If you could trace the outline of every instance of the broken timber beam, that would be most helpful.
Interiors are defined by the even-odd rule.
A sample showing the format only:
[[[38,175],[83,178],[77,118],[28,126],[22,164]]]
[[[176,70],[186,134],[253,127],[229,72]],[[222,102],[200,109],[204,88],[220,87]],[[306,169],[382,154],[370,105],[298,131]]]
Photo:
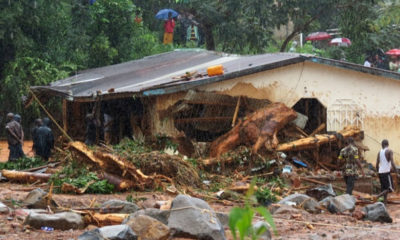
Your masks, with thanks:
[[[299,151],[313,149],[323,144],[326,144],[332,142],[337,142],[338,140],[335,134],[324,134],[322,135],[316,135],[315,137],[311,137],[300,139],[287,143],[279,144],[276,150],[277,151]],[[354,126],[348,126],[341,131],[339,132],[344,138],[353,137],[358,135],[362,133],[362,132],[358,127]]]
[[[39,173],[25,172],[20,171],[8,170],[3,169],[1,172],[3,177],[7,178],[8,180],[13,181],[24,183],[33,183],[38,181],[41,182],[48,182],[52,174]]]

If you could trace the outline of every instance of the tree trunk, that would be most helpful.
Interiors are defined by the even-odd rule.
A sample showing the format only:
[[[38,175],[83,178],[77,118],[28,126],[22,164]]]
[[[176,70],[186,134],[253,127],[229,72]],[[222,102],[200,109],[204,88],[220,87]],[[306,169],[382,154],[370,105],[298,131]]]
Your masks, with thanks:
[[[276,135],[279,130],[289,122],[295,119],[297,115],[294,110],[281,103],[275,103],[258,110],[252,114],[244,121],[239,123],[230,131],[216,139],[211,145],[210,150],[210,157],[217,157],[226,152],[235,148],[240,145],[252,145],[252,153],[256,153],[263,145],[269,150],[273,150],[278,145],[278,141]]]
[[[205,23],[207,24],[203,24],[204,28],[205,39],[206,45],[206,49],[209,50],[215,50],[215,45],[213,33],[213,25],[209,23]]]

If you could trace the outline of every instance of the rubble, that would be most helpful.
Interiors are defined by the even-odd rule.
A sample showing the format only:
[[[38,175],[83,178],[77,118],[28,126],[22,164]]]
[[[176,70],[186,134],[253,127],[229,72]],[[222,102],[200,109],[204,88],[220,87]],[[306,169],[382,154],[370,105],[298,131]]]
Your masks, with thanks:
[[[139,207],[135,204],[130,202],[113,199],[103,203],[100,207],[100,209],[106,209],[110,208],[123,207],[116,211],[113,212],[115,213],[119,213],[130,214],[134,213],[139,210]]]
[[[97,228],[90,231],[88,231],[84,233],[78,237],[78,240],[110,240],[136,240],[139,238],[136,234],[129,226],[125,225],[115,225],[113,226],[106,226],[101,228]]]
[[[212,239],[214,240],[225,239],[225,235],[223,226],[217,217],[216,214],[206,202],[200,199],[184,195],[178,195],[173,201],[170,216],[168,220],[168,226],[171,230],[174,237],[187,237],[199,239]]]
[[[158,240],[166,240],[169,238],[170,234],[170,228],[164,224],[157,220],[151,217],[143,215],[140,215],[133,218],[126,222],[126,225],[130,226],[137,235],[138,235],[139,239]]]
[[[377,202],[377,203],[366,205],[362,210],[365,214],[364,219],[367,220],[381,222],[392,223],[393,221],[386,209],[385,205],[381,202]]]
[[[56,229],[62,230],[77,229],[83,229],[85,225],[83,219],[80,214],[72,212],[65,212],[53,214],[43,214],[39,213],[31,212],[27,217],[24,222],[24,224],[39,229],[44,226],[49,227]]]

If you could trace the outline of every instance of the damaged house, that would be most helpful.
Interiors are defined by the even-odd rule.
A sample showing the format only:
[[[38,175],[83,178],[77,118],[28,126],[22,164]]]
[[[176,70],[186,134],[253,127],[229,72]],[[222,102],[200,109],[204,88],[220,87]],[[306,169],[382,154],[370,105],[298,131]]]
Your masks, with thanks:
[[[317,139],[317,134],[336,132],[350,125],[355,126],[362,130],[364,149],[369,149],[364,156],[367,161],[373,163],[380,148],[380,141],[385,138],[389,140],[392,150],[400,149],[400,107],[400,97],[397,93],[400,89],[400,74],[350,63],[306,55],[282,53],[247,56],[232,55],[202,50],[178,50],[115,65],[86,70],[68,78],[53,83],[49,86],[37,86],[30,88],[40,99],[53,95],[63,96],[63,127],[74,140],[84,140],[85,118],[86,114],[94,110],[99,121],[104,121],[102,116],[105,112],[113,118],[111,129],[114,144],[128,135],[137,138],[164,136],[175,138],[183,145],[190,140],[200,142],[211,142],[229,131],[248,115],[274,102],[281,102],[298,113],[297,118],[293,126],[300,135]],[[221,64],[225,73],[212,76],[207,75],[207,68]],[[191,155],[194,151],[189,145],[181,149],[184,154]]]

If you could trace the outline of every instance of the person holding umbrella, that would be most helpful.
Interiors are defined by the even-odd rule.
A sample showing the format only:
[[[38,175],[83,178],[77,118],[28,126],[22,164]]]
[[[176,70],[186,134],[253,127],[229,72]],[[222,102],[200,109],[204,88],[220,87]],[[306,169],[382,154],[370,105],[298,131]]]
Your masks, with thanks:
[[[172,44],[173,40],[173,35],[175,24],[175,22],[173,18],[172,17],[172,12],[168,12],[168,19],[165,21],[164,26],[164,34],[163,43],[164,45],[168,44]]]

